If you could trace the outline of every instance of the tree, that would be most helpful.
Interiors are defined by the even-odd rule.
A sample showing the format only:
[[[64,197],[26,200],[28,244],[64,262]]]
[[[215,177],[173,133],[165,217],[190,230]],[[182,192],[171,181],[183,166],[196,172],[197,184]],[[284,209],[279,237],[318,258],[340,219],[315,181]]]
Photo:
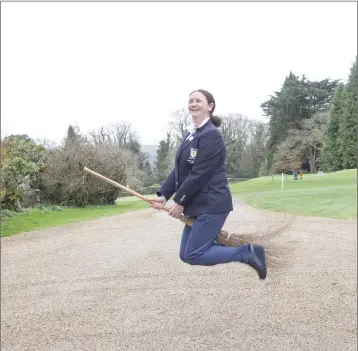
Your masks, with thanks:
[[[149,161],[149,157],[148,153],[143,153],[141,152],[138,157],[139,161],[139,169],[141,170],[142,174],[140,179],[143,187],[147,187],[153,185],[155,182],[155,176],[152,169]]]
[[[172,119],[173,120],[169,122],[170,130],[171,128],[171,133],[174,139],[174,144],[179,144],[183,138],[187,135],[192,128],[192,119],[190,115],[188,110],[183,108],[183,109],[178,110],[174,111],[171,115]]]
[[[293,135],[288,137],[278,145],[277,152],[273,155],[272,160],[272,166],[269,173],[273,174],[278,173],[289,171],[296,171],[300,169],[302,164],[300,150],[300,140],[297,135]]]
[[[229,113],[223,120],[220,130],[224,138],[227,149],[227,172],[229,177],[243,177],[243,174],[246,174],[245,167],[242,162],[242,158],[244,154],[253,129],[253,122],[246,117],[238,113]]]
[[[357,167],[357,118],[358,120],[357,111],[357,95],[355,92],[347,90],[347,91],[344,109],[343,118],[344,129],[343,132],[342,142],[344,149],[340,152],[343,154],[342,165],[344,169],[351,169]]]
[[[301,125],[301,129],[297,130],[292,130],[291,135],[296,136],[299,141],[298,148],[301,154],[301,162],[308,162],[310,166],[310,172],[317,172],[317,168],[322,152],[324,145],[324,137],[327,128],[328,114],[327,112],[318,112],[311,118],[303,121]]]
[[[88,174],[84,173],[83,168],[85,166],[101,174],[122,184],[126,184],[127,180],[127,165],[125,152],[110,144],[93,145],[86,137],[79,134],[79,130],[71,130],[70,144],[67,137],[63,146],[49,152],[46,159],[46,165],[41,178],[41,194],[43,201],[63,205],[82,207],[91,204],[99,205],[104,204],[113,204],[118,197],[119,193],[119,189],[111,185],[99,180]]]
[[[158,147],[157,152],[157,158],[155,163],[156,167],[156,176],[157,182],[162,183],[160,182],[164,181],[167,175],[171,169],[173,165],[170,159],[170,151],[173,145],[172,141],[171,140],[171,134],[169,131],[165,140],[161,140]]]
[[[280,91],[275,93],[270,99],[263,103],[261,105],[265,115],[283,123],[285,130],[298,126],[301,121],[312,117],[315,113],[326,110],[330,107],[335,90],[340,86],[339,80],[331,80],[327,78],[321,81],[310,81],[304,75],[300,78],[291,72],[286,78]]]
[[[150,165],[149,161],[147,160],[143,168],[143,175],[142,182],[144,187],[146,187],[154,185],[155,181],[155,176]]]
[[[71,145],[79,141],[77,140],[81,137],[79,133],[79,128],[76,126],[69,125],[68,129],[67,130],[67,134],[64,140],[64,143],[65,147],[71,147]]]
[[[139,139],[137,133],[133,130],[132,126],[129,122],[125,121],[120,122],[115,124],[110,124],[106,126],[102,126],[97,130],[92,131],[89,136],[89,140],[96,145],[106,144],[110,144],[117,147],[121,149],[125,148],[131,150],[135,154],[140,153],[140,146]]]
[[[324,111],[329,108],[336,89],[341,85],[339,80],[334,80],[326,79],[319,81],[310,81],[304,75],[300,78],[291,72],[286,78],[280,91],[276,92],[265,102],[260,105],[266,116],[270,118],[269,125],[269,138],[267,146],[268,150],[266,157],[266,161],[268,169],[270,169],[273,161],[278,159],[274,155],[278,147],[288,136],[290,129],[299,130],[303,121],[311,118],[315,113]]]
[[[133,129],[130,123],[125,121],[122,121],[118,123],[100,127],[98,130],[90,132],[89,137],[90,142],[97,146],[112,146],[122,153],[126,164],[126,170],[129,186],[137,188],[152,181],[152,178],[147,176],[144,172],[148,172],[148,169],[144,170],[144,167],[149,156],[141,151],[141,146],[139,142],[139,138],[137,134]]]
[[[273,173],[296,170],[296,171],[302,168],[302,164],[308,163],[310,168],[310,172],[316,172],[321,157],[324,144],[324,136],[327,128],[328,112],[317,112],[312,118],[302,121],[301,124],[300,129],[290,129],[287,138],[281,142],[278,148],[278,152],[274,155],[273,170],[272,168]]]
[[[346,85],[339,88],[334,96],[332,108],[330,113],[326,137],[326,145],[324,151],[324,169],[328,171],[335,171],[347,168],[356,168],[357,164],[357,120],[358,114],[357,110],[358,98],[358,78],[357,57],[352,67],[348,81]]]
[[[250,130],[252,124],[250,120],[245,116],[239,113],[229,113],[224,119],[220,127],[220,131],[222,134],[225,141],[226,145],[232,144],[238,141],[241,145],[245,144],[249,136]]]
[[[337,91],[334,97],[328,120],[328,124],[325,138],[326,140],[326,144],[324,149],[323,166],[324,170],[331,172],[336,171],[342,169],[342,142],[341,137],[342,119],[344,108],[345,94],[344,87],[340,87]]]
[[[267,139],[267,134],[268,128],[264,123],[258,122],[252,122],[253,126],[252,130],[252,134],[250,137],[250,141],[247,146],[243,161],[247,161],[243,165],[246,170],[246,174],[244,174],[245,177],[250,178],[258,177],[260,175],[260,171],[265,160]]]
[[[345,169],[357,168],[357,127],[358,113],[357,109],[358,103],[358,75],[357,58],[351,69],[349,78],[347,84],[345,88],[345,96],[343,116],[343,129],[342,142],[344,149],[342,152],[343,158],[342,162],[344,170]]]
[[[20,208],[20,201],[22,200],[23,192],[22,184],[28,183],[30,187],[37,187],[39,180],[40,174],[44,166],[44,160],[47,150],[41,145],[37,144],[30,138],[26,135],[11,135],[3,139],[1,147],[1,175],[0,180],[1,202],[10,208]]]

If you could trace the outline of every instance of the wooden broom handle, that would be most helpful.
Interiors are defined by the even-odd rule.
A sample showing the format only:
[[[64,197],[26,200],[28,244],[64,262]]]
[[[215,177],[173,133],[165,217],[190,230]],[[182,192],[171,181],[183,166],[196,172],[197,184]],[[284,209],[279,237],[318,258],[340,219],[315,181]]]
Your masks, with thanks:
[[[130,194],[139,198],[149,203],[151,199],[150,199],[131,189],[112,180],[86,167],[84,167],[84,171],[91,174],[100,179],[101,179],[106,182],[111,184],[116,187],[121,189],[124,190]],[[169,208],[165,207],[162,209],[168,212],[169,210]]]

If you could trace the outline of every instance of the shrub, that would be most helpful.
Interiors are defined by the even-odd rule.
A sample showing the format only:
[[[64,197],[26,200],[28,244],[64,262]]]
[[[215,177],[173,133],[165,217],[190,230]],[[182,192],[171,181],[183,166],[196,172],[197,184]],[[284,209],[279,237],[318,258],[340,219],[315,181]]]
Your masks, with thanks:
[[[40,188],[42,201],[45,203],[50,203],[59,205],[83,207],[87,205],[93,205],[114,204],[119,194],[119,189],[84,172],[83,169],[85,166],[109,178],[122,184],[126,184],[127,179],[126,172],[126,163],[124,157],[124,152],[116,147],[104,144],[95,146],[85,138],[76,134],[66,140],[63,147],[54,150],[48,154],[44,171],[42,176]]]

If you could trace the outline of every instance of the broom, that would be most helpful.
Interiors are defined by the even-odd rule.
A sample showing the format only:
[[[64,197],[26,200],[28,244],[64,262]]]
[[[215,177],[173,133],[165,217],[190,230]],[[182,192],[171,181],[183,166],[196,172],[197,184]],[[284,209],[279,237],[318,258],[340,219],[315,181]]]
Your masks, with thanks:
[[[282,254],[284,250],[273,247],[268,247],[269,241],[289,227],[291,223],[287,223],[270,233],[266,233],[260,243],[260,245],[265,245],[265,254],[268,266],[273,267],[281,266],[285,262]],[[237,247],[242,245],[251,243],[255,236],[257,240],[257,234],[240,234],[232,233],[223,229],[218,234],[216,241],[223,246],[232,246]],[[84,171],[112,185],[125,191],[130,194],[139,198],[144,201],[150,203],[151,199],[146,197],[139,193],[106,177],[84,166]],[[180,221],[190,226],[194,224],[194,219],[181,214]],[[165,205],[162,209],[167,212],[170,210]]]

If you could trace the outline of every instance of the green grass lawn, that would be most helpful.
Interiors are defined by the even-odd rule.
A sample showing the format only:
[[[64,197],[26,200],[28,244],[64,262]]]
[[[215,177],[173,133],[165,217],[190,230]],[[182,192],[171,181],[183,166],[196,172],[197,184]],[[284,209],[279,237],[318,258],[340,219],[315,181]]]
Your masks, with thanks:
[[[283,190],[281,192],[281,176],[269,177],[263,177],[231,185],[230,187],[234,195],[238,197],[253,207],[258,208],[281,212],[285,212],[299,215],[338,218],[357,218],[357,170],[346,170],[341,172],[330,173],[319,176],[316,174],[308,175],[304,174],[303,179],[294,180],[292,175],[288,176],[288,180],[284,179]]]
[[[149,206],[146,202],[134,197],[126,197],[118,200],[115,205],[101,206],[90,206],[86,208],[73,208],[67,207],[57,208],[63,210],[52,210],[51,206],[42,211],[39,209],[32,209],[25,212],[16,214],[12,217],[5,217],[1,218],[1,235],[2,237],[44,228],[58,226],[65,224],[79,221],[83,221],[100,217],[120,214],[131,211],[134,211],[146,208]]]

